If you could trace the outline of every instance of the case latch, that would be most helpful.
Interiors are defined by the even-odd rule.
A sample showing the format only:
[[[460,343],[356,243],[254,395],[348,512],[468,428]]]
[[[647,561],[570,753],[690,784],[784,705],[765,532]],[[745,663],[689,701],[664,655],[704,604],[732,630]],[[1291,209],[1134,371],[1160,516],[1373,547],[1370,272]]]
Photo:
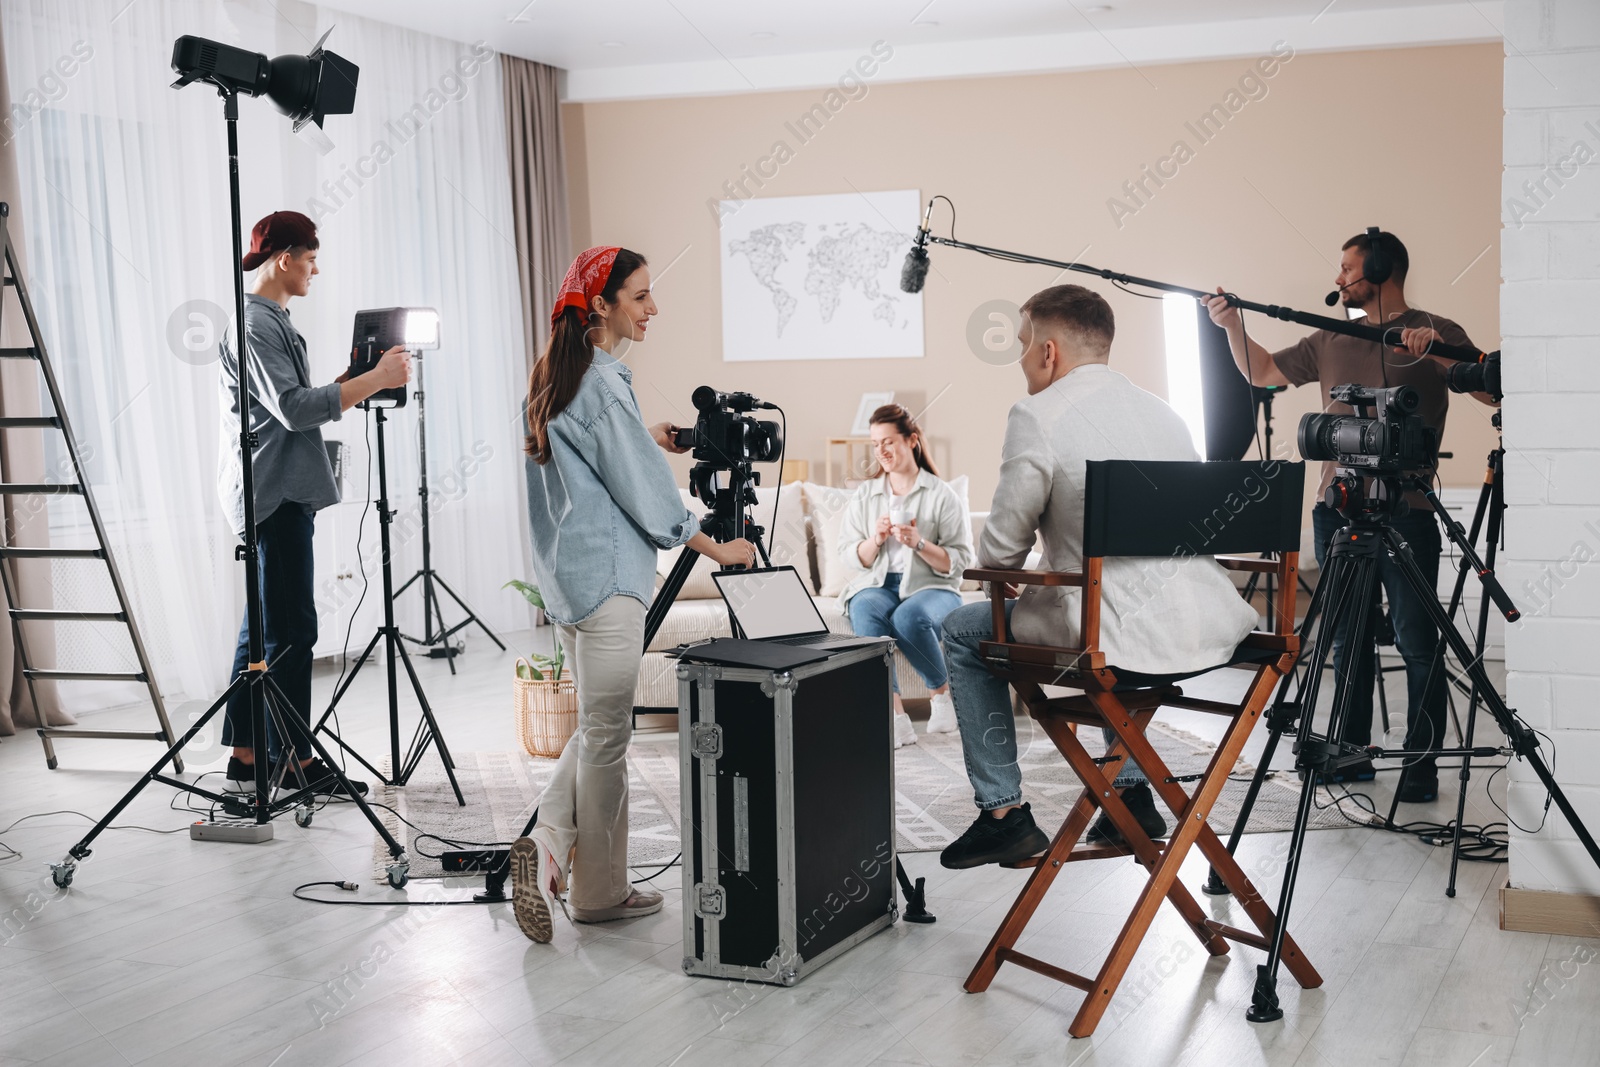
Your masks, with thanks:
[[[720,758],[723,753],[722,732],[720,725],[713,723],[694,723],[691,729],[691,749],[693,756],[700,759],[715,760]]]
[[[695,883],[693,909],[696,915],[703,919],[721,919],[725,913],[725,894],[722,887],[700,883]]]

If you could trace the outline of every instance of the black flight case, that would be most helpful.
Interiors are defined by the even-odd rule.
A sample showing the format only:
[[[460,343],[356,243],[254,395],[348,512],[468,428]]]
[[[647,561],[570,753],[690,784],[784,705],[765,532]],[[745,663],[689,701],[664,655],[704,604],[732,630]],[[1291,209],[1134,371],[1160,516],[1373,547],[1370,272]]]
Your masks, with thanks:
[[[895,802],[891,714],[894,642],[886,640],[838,652],[823,660],[780,671],[681,661],[678,667],[683,841],[684,972],[788,985],[895,922]]]

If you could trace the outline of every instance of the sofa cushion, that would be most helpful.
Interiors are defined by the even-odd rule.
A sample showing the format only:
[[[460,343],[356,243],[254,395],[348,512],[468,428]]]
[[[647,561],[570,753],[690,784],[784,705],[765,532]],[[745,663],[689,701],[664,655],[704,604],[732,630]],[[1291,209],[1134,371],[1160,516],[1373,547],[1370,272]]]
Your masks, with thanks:
[[[806,512],[810,519],[812,535],[814,539],[819,582],[818,596],[837,597],[842,594],[852,575],[850,569],[839,557],[840,530],[845,510],[856,489],[843,489],[804,482]],[[961,475],[948,481],[963,506],[969,510],[967,475]]]
[[[809,590],[816,593],[806,554],[806,534],[802,496],[798,484],[786,485],[779,499],[776,525],[772,524],[774,488],[757,488],[757,504],[753,510],[755,521],[766,529],[771,540],[770,552],[773,565],[794,565],[801,575]],[[711,574],[719,567],[708,557],[700,557],[676,598],[681,601],[721,599]],[[657,578],[665,580],[683,549],[676,548],[658,553]],[[705,505],[680,487],[679,492],[685,506],[699,515],[705,512]]]
[[[668,612],[647,651],[662,651],[686,643],[731,635],[726,606],[718,596],[717,599],[677,600]]]
[[[837,548],[844,511],[854,491],[807,482],[803,483],[805,508],[811,523],[811,532],[814,539],[819,583],[818,596],[838,597],[847,583],[848,574],[843,563],[837,559]]]

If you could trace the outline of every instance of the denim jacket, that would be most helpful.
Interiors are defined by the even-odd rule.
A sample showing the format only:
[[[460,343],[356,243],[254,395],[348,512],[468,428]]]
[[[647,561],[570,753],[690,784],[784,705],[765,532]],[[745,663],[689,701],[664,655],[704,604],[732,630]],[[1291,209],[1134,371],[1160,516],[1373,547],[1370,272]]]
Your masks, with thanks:
[[[684,545],[700,527],[695,515],[683,506],[669,463],[643,422],[632,386],[632,371],[599,348],[572,401],[548,424],[551,458],[544,465],[525,460],[534,575],[551,621],[571,625],[588,618],[609,598],[620,593],[648,604],[654,591],[658,551]]]

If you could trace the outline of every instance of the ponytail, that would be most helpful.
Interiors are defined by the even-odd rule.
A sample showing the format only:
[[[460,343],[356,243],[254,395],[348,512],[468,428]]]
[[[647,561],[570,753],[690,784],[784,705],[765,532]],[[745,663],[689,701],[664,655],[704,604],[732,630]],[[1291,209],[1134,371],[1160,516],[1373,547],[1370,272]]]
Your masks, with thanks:
[[[589,321],[595,315],[568,306],[555,319],[546,349],[531,371],[525,408],[528,428],[524,443],[524,452],[540,465],[547,463],[552,456],[549,435],[549,423],[571,403],[594,360],[594,347]],[[646,262],[643,256],[622,248],[617,254],[601,294],[606,303],[614,303],[622,284]]]

